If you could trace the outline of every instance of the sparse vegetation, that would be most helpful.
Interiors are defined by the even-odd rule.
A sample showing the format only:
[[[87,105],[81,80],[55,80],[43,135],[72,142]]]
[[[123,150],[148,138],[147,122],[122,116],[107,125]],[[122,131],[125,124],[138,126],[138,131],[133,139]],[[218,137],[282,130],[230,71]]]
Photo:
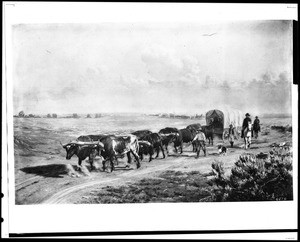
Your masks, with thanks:
[[[124,186],[115,187],[107,186],[95,195],[81,202],[86,203],[140,203],[163,202],[213,202],[236,201],[270,201],[293,200],[292,171],[292,156],[289,151],[280,149],[272,149],[269,154],[265,154],[261,153],[257,155],[249,154],[241,155],[232,169],[229,177],[225,177],[224,167],[221,162],[212,162],[212,172],[207,175],[214,175],[213,179],[208,180],[206,176],[197,171],[188,172],[174,171],[168,170],[164,172],[157,178],[143,179],[140,182]]]
[[[77,113],[73,113],[72,117],[75,118],[79,118],[79,115]]]
[[[209,191],[206,189],[208,185],[206,181],[206,177],[199,172],[198,171],[186,172],[167,170],[158,177],[149,179],[143,179],[139,182],[125,186],[114,187],[108,186],[103,189],[92,197],[87,200],[83,201],[83,203],[133,203],[166,202],[196,202],[210,195]]]
[[[280,132],[284,132],[289,131],[287,132],[292,132],[292,126],[286,125],[288,126],[271,126],[271,129],[276,130]]]
[[[22,117],[20,118],[25,117],[25,115],[24,111],[20,111],[18,115],[18,117]]]
[[[210,181],[210,185],[212,186],[211,197],[207,200],[212,201],[268,201],[293,200],[292,171],[292,156],[290,152],[283,152],[283,150],[278,148],[272,150],[268,156],[268,158],[261,159],[257,156],[250,154],[241,155],[239,159],[231,170],[231,174],[227,179],[224,175],[223,163],[217,162],[212,164],[213,171],[215,174],[215,178]]]
[[[13,117],[20,118],[40,118],[40,116],[33,114],[29,113],[31,114],[25,114],[24,111],[21,111],[17,114],[19,115],[13,115]]]

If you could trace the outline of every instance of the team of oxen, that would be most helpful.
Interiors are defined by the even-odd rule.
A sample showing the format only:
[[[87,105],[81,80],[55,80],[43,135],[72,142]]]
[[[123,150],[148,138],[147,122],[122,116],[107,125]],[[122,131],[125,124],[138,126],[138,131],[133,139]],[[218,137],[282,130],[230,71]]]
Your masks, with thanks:
[[[208,126],[202,126],[198,123],[196,124],[192,124],[183,129],[179,129],[171,127],[163,128],[157,133],[146,130],[142,130],[136,131],[128,135],[116,136],[118,135],[86,135],[78,137],[76,141],[73,141],[66,144],[61,144],[66,151],[66,159],[70,159],[75,154],[78,158],[78,166],[81,167],[82,161],[88,158],[92,168],[93,168],[93,162],[96,156],[100,156],[103,158],[102,162],[103,170],[105,171],[107,167],[107,162],[109,162],[110,170],[114,171],[114,161],[118,162],[118,158],[123,158],[126,154],[128,161],[127,167],[131,162],[131,155],[133,155],[135,161],[138,169],[140,166],[140,161],[143,160],[144,155],[149,155],[149,163],[153,158],[155,151],[156,153],[155,158],[159,157],[160,150],[164,159],[166,156],[165,152],[169,155],[168,147],[172,142],[174,145],[175,152],[183,153],[183,144],[185,143],[192,144],[193,152],[196,152],[196,157],[199,157],[200,150],[203,150],[205,157],[206,155],[206,150],[205,139],[209,139],[209,143],[213,144],[213,129]],[[203,139],[194,138],[199,134],[204,134]]]

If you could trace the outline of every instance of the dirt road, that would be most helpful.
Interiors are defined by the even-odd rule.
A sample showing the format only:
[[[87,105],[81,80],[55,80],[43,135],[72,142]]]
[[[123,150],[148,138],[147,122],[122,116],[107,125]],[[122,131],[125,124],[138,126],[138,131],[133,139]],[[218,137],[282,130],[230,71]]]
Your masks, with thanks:
[[[191,171],[193,170],[208,174],[211,170],[211,163],[217,160],[222,161],[226,172],[229,173],[232,166],[241,154],[245,152],[252,153],[267,152],[270,148],[271,139],[263,138],[253,142],[251,149],[246,151],[240,147],[243,141],[239,141],[233,148],[229,148],[226,156],[218,156],[216,146],[207,146],[208,156],[204,158],[203,152],[197,160],[194,153],[191,152],[191,146],[184,147],[184,151],[181,155],[171,152],[169,156],[165,159],[159,158],[148,163],[148,156],[143,160],[139,169],[136,169],[136,165],[133,161],[130,168],[125,168],[125,161],[121,159],[118,168],[117,166],[115,172],[91,171],[86,174],[78,172],[79,177],[71,177],[68,172],[66,160],[62,157],[47,158],[35,157],[35,159],[24,157],[22,164],[30,164],[30,166],[20,167],[16,172],[16,204],[68,204],[79,203],[86,194],[106,186],[118,186],[136,182],[144,178],[151,178],[156,177],[163,172],[167,170]],[[75,166],[78,160],[74,157],[69,165]],[[276,141],[282,141],[287,140],[283,138]],[[84,165],[89,169],[88,162]],[[27,163],[27,159],[31,160]]]

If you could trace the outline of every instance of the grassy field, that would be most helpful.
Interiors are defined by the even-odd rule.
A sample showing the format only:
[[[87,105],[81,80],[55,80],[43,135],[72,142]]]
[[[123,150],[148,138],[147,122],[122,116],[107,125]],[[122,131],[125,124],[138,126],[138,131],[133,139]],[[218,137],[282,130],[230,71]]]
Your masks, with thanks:
[[[111,186],[107,186],[103,188],[98,192],[91,192],[91,195],[79,203],[139,203],[172,202],[198,202],[210,194],[206,189],[209,187],[206,176],[198,171],[185,172],[168,170],[163,172],[158,177],[154,178],[143,179],[136,183],[130,184],[126,186],[115,187]]]

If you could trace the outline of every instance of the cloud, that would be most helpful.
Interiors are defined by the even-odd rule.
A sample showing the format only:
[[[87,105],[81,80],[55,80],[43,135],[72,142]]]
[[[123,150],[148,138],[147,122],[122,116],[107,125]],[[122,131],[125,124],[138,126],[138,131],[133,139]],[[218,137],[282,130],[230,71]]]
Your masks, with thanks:
[[[291,68],[290,44],[290,22],[249,21],[245,23],[233,23],[210,25],[190,24],[161,24],[149,25],[145,24],[135,25],[128,24],[60,25],[18,26],[14,31],[14,104],[17,108],[21,105],[30,105],[39,111],[62,107],[73,112],[90,109],[105,110],[159,110],[163,111],[174,110],[197,110],[207,104],[214,105],[225,102],[237,107],[246,108],[251,106],[266,110],[279,108],[281,111],[288,107],[290,92],[286,87],[292,80],[288,74]],[[219,32],[211,37],[204,37],[202,34]]]
[[[163,48],[162,46],[151,47],[143,52],[141,55],[141,59],[145,65],[146,70],[149,75],[151,80],[150,83],[156,85],[160,83],[166,87],[170,87],[180,85],[193,85],[201,81],[202,76],[199,62],[194,56],[186,54],[182,56],[174,50],[172,49]]]

